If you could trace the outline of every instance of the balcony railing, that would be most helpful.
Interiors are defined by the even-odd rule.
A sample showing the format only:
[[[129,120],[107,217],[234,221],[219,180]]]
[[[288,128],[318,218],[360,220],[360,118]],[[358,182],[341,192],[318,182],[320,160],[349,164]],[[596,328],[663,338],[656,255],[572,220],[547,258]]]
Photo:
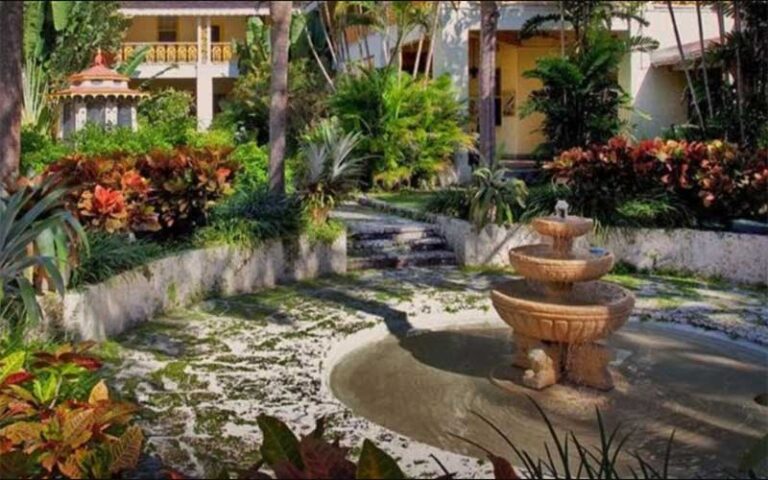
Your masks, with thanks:
[[[149,47],[144,59],[144,63],[153,64],[193,64],[203,60],[206,52],[201,52],[196,42],[127,42],[122,44],[118,54],[118,60],[123,61],[131,57],[135,52],[147,47]],[[235,58],[232,44],[223,42],[210,44],[210,63],[227,63]]]
[[[212,63],[225,63],[229,62],[234,58],[234,54],[232,44],[230,43],[218,42],[220,43],[211,43],[211,53],[210,55]]]
[[[199,58],[199,50],[196,42],[172,43],[155,42],[153,43],[132,42],[123,44],[120,50],[120,60],[129,58],[133,53],[146,47],[149,47],[143,63],[197,63]]]

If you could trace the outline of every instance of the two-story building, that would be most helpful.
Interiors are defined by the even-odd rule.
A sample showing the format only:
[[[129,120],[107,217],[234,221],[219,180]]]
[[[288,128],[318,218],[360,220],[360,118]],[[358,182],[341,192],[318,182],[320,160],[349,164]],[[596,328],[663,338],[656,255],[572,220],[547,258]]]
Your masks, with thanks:
[[[243,1],[122,1],[120,12],[132,20],[118,56],[125,59],[140,48],[148,48],[145,58],[132,81],[132,85],[145,84],[152,90],[171,87],[192,93],[196,102],[196,111],[199,127],[204,129],[209,126],[221,100],[231,90],[238,73],[233,42],[245,40],[248,17],[268,14],[267,2]]]
[[[519,34],[526,21],[536,15],[559,14],[558,1],[499,1],[500,15],[498,22],[496,65],[497,141],[507,159],[527,159],[543,139],[538,129],[542,119],[537,113],[522,119],[518,111],[531,92],[540,87],[539,80],[524,77],[523,72],[532,69],[541,56],[560,54],[559,22],[552,22],[546,35],[523,39]],[[636,137],[651,137],[661,134],[663,130],[673,124],[685,123],[688,117],[685,95],[686,83],[667,2],[642,2],[642,14],[648,25],[644,26],[636,21],[614,20],[612,28],[616,35],[640,35],[652,37],[659,42],[658,50],[651,52],[636,52],[626,55],[619,72],[619,83],[632,97],[635,110],[629,119]],[[419,38],[425,36],[421,51],[423,56],[420,64],[424,65],[430,41],[435,41],[432,75],[448,74],[470,111],[478,94],[478,74],[480,63],[480,1],[463,1],[459,2],[440,2],[438,28],[434,39],[430,39],[428,29],[417,29],[406,36],[402,63],[408,68],[413,64]],[[700,55],[698,19],[694,2],[672,2],[687,61]],[[352,41],[349,50],[353,61],[362,60],[377,67],[385,64],[384,46],[393,42],[382,42],[382,35],[379,31],[363,32],[357,27],[350,37]],[[719,40],[720,28],[718,17],[710,5],[702,8],[703,35],[707,43]],[[732,23],[726,16],[723,27],[724,32],[730,30]],[[364,42],[366,48],[360,48],[359,42]],[[360,57],[364,51],[368,57]]]

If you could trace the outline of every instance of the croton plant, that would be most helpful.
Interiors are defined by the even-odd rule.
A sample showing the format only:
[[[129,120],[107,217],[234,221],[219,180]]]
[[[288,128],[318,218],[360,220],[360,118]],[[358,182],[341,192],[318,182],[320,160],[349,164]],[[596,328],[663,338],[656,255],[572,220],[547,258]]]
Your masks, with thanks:
[[[230,191],[237,164],[228,159],[229,150],[197,149],[181,148],[168,152],[157,151],[150,154],[135,156],[119,153],[110,156],[88,157],[76,154],[64,158],[47,169],[45,175],[57,175],[72,188],[69,199],[69,207],[86,227],[109,232],[156,232],[162,230],[184,230],[201,221],[209,207],[218,199]]]
[[[136,466],[142,449],[143,435],[139,427],[130,423],[136,409],[134,405],[112,399],[106,384],[94,374],[102,365],[98,358],[87,352],[94,344],[85,343],[76,346],[64,345],[51,352],[38,352],[33,354],[23,351],[13,352],[0,360],[0,478],[109,478]]]
[[[740,151],[736,145],[721,141],[695,142],[656,139],[641,141],[635,144],[622,137],[615,137],[605,144],[582,148],[574,148],[563,152],[551,162],[545,165],[555,180],[566,184],[572,188],[577,197],[598,198],[630,197],[642,193],[662,191],[676,196],[684,201],[694,210],[709,215],[731,218],[741,216],[760,218],[768,214],[768,150]]]

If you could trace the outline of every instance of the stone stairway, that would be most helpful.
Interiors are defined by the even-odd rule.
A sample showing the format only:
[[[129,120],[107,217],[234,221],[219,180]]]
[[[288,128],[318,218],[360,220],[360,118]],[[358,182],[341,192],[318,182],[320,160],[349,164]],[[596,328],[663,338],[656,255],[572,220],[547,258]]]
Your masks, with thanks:
[[[414,266],[451,265],[456,263],[455,256],[433,225],[379,212],[372,209],[356,205],[345,205],[335,211],[332,215],[346,224],[348,233],[347,243],[348,261],[348,270],[399,268]]]

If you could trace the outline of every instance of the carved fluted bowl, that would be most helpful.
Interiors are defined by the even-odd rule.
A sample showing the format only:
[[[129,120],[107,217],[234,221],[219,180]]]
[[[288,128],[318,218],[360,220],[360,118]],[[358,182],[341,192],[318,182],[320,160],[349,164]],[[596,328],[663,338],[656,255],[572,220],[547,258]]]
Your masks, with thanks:
[[[576,253],[569,253],[565,259],[552,250],[552,246],[544,244],[521,246],[510,250],[510,262],[518,274],[524,277],[545,282],[571,283],[588,281],[598,279],[610,271],[614,264],[614,255],[606,250],[595,250]]]
[[[570,292],[561,296],[553,297],[544,290],[522,279],[517,279],[498,285],[492,292],[492,302],[502,319],[513,328],[514,332],[532,338],[561,343],[587,343],[604,337],[622,326],[627,320],[634,305],[634,296],[627,290],[613,283],[598,281],[575,284]]]

